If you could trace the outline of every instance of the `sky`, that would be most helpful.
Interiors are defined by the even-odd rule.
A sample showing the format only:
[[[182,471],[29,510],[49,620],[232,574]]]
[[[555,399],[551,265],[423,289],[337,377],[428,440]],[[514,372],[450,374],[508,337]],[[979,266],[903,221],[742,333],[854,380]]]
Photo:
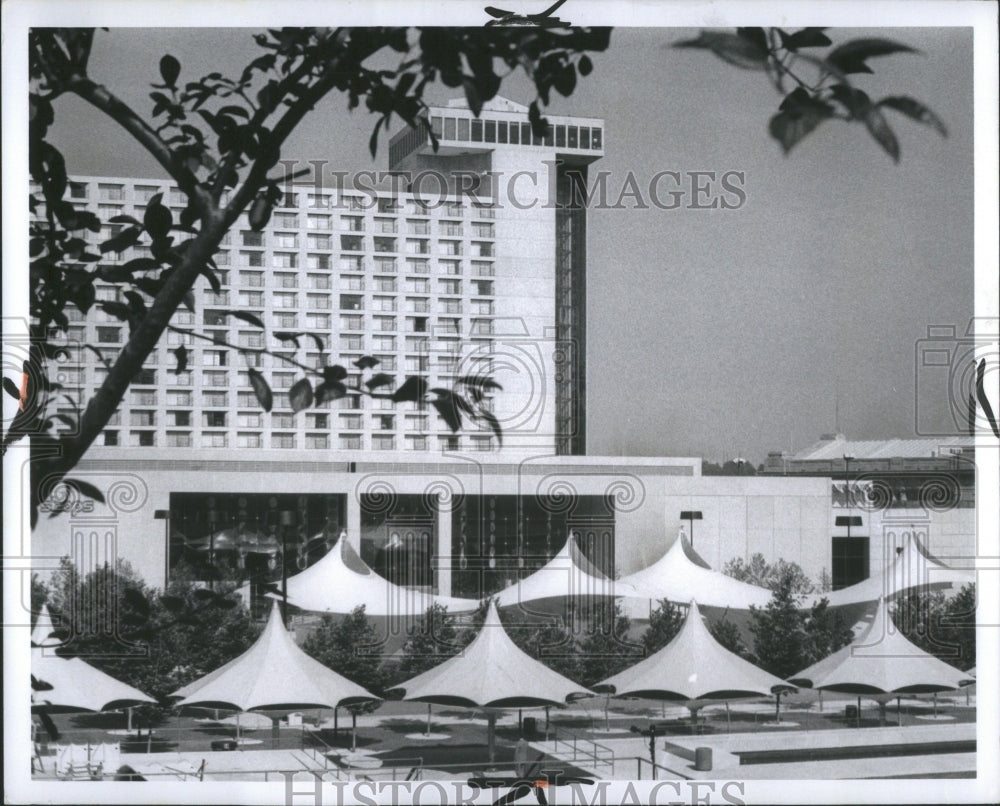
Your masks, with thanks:
[[[767,132],[781,98],[761,73],[734,68],[706,52],[669,47],[697,30],[615,28],[608,52],[593,56],[594,70],[567,100],[555,95],[548,112],[605,118],[605,156],[594,167],[611,172],[608,184],[615,194],[631,171],[643,186],[657,171],[742,171],[746,203],[730,210],[591,209],[588,254],[588,454],[696,456],[719,462],[739,456],[758,465],[770,450],[801,450],[836,429],[855,440],[915,437],[916,350],[930,325],[954,325],[962,335],[973,312],[973,135],[972,32],[969,28],[830,29],[834,43],[872,34],[899,40],[921,51],[870,60],[875,75],[856,77],[856,85],[874,97],[910,94],[928,105],[948,126],[948,137],[887,111],[901,145],[901,162],[895,165],[859,123],[825,122],[786,158]],[[143,111],[152,107],[147,95],[161,55],[169,51],[182,62],[182,81],[216,70],[233,75],[255,54],[250,29],[113,29],[96,35],[90,74]],[[160,176],[146,152],[77,100],[58,100],[53,141],[63,150],[71,174]],[[304,122],[284,151],[285,158],[324,159],[345,170],[387,167],[385,140],[374,163],[366,148],[374,120],[361,111],[347,113],[345,97],[333,95]],[[947,428],[951,411],[940,389],[920,399],[920,413]],[[523,104],[532,99],[527,81],[514,75],[500,93]],[[437,86],[427,96],[432,103],[453,97],[454,90]]]

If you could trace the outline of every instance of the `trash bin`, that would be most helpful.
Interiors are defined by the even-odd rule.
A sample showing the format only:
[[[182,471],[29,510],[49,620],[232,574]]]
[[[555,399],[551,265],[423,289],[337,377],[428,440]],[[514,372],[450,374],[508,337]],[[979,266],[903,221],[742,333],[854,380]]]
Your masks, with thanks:
[[[712,755],[712,747],[697,747],[695,750],[695,764],[694,769],[697,771],[711,771],[713,762]]]
[[[523,717],[523,733],[526,735],[535,735],[537,731],[537,717]]]

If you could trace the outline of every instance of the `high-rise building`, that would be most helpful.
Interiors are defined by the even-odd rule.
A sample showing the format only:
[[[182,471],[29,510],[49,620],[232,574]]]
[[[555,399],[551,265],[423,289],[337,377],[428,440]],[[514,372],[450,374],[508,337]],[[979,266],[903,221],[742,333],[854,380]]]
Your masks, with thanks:
[[[490,376],[503,387],[487,404],[501,425],[506,455],[585,453],[586,265],[586,211],[569,193],[573,183],[585,181],[586,165],[603,155],[603,121],[552,117],[550,135],[532,136],[525,107],[497,98],[477,118],[460,102],[430,110],[437,151],[427,130],[404,129],[389,145],[391,177],[321,172],[307,185],[289,185],[264,230],[254,231],[242,215],[216,253],[220,289],[200,281],[191,303],[176,312],[170,330],[131,385],[126,399],[100,439],[104,446],[198,449],[265,449],[267,459],[280,461],[281,451],[488,452],[499,447],[491,430],[453,433],[426,402],[400,404],[355,394],[294,414],[287,393],[306,371],[337,363],[349,369],[348,387],[359,385],[362,373],[352,363],[365,354],[378,358],[377,371],[401,383],[406,376],[420,375],[433,387],[450,388],[464,376]],[[106,221],[120,215],[142,220],[147,203],[159,193],[176,218],[187,203],[185,194],[165,180],[75,176],[69,196]],[[68,344],[91,345],[111,362],[127,338],[129,327],[100,303],[127,302],[120,286],[96,283],[96,304],[86,316],[71,309]],[[90,351],[80,350],[63,373],[65,386],[79,390],[82,403],[100,386],[109,369]],[[274,390],[274,410],[264,414],[251,386],[250,369],[258,370]],[[102,263],[114,267],[151,254],[143,242],[120,253],[102,255]],[[95,246],[127,225],[118,222],[88,236]],[[179,373],[175,350],[184,346],[188,365]],[[264,330],[232,313],[252,314],[264,324]]]

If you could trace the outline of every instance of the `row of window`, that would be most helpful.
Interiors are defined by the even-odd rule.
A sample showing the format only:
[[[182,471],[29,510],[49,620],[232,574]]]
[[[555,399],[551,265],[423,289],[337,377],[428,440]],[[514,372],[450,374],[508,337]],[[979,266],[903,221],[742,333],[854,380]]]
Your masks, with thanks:
[[[420,413],[412,414],[382,413],[374,412],[370,415],[372,428],[381,431],[394,431],[401,426],[407,431],[428,431],[432,421],[428,414]],[[308,412],[303,419],[296,420],[296,414],[287,412],[274,412],[269,415],[269,426],[272,430],[293,429],[304,427],[308,430],[324,430],[330,428],[330,415],[326,413]],[[207,429],[226,428],[233,424],[240,428],[263,428],[263,416],[258,412],[240,412],[232,419],[226,411],[201,411],[201,426]],[[164,413],[167,428],[191,428],[196,418],[190,409],[179,410],[169,409]],[[133,427],[152,428],[157,426],[157,410],[131,410],[128,417],[129,425]],[[337,419],[338,428],[344,430],[361,430],[365,429],[363,413],[340,413]],[[121,414],[117,411],[108,424],[113,426],[121,424]]]
[[[425,451],[429,450],[431,443],[428,437],[421,435],[406,435],[400,444],[395,435],[371,434],[370,439],[370,449],[392,451],[401,447],[406,450]],[[134,447],[154,447],[157,443],[157,431],[132,430],[127,433],[127,445]],[[198,440],[198,446],[205,448],[220,448],[231,447],[228,432],[202,432]],[[237,432],[233,447],[242,448],[265,448],[265,436],[256,432]],[[164,444],[168,447],[195,447],[194,434],[186,431],[166,431]],[[296,433],[270,433],[268,448],[293,449],[299,447]],[[302,446],[307,449],[331,449],[333,443],[329,434],[306,434]],[[364,437],[359,434],[338,434],[337,447],[342,450],[363,450]],[[462,446],[462,440],[457,436],[448,435],[437,438],[438,449],[457,452]],[[488,452],[494,447],[490,436],[471,436],[468,441],[474,450]],[[121,440],[123,436],[118,430],[105,430],[103,434],[103,445],[116,446],[124,444]]]
[[[487,120],[433,116],[431,120],[432,131],[439,139],[464,142],[477,142],[597,150],[603,149],[603,128],[562,124],[550,125],[546,134],[540,137],[532,132],[530,123],[521,121]]]

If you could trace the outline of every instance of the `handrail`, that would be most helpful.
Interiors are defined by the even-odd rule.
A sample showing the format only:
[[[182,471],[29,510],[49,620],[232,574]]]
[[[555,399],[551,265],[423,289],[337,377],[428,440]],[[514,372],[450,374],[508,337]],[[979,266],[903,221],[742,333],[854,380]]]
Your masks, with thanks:
[[[560,730],[572,737],[573,761],[577,760],[580,754],[592,761],[595,766],[610,764],[614,775],[616,760],[615,751],[610,747],[597,742],[586,736],[581,737],[575,733],[564,728],[561,729],[557,726],[553,726],[553,750],[558,751]],[[585,743],[591,745],[593,749],[579,748],[580,740]],[[569,746],[569,742],[564,739],[563,743]],[[605,755],[601,755],[598,751],[604,751]]]
[[[637,779],[643,779],[643,764],[651,766],[652,780],[657,780],[656,771],[661,770],[673,776],[687,780],[691,780],[693,776],[678,771],[660,764],[651,762],[651,761],[640,756],[636,756],[637,766]]]

